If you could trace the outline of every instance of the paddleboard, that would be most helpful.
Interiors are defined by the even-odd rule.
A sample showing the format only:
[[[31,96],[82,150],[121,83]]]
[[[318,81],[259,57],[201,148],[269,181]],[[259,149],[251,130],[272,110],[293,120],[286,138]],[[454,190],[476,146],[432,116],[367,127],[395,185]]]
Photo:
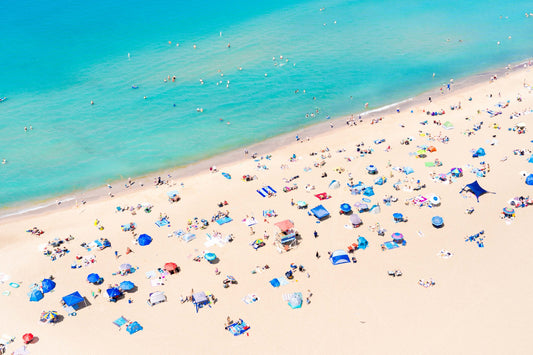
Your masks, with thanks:
[[[231,175],[227,173],[223,172],[222,175],[223,176],[228,179],[231,179]]]

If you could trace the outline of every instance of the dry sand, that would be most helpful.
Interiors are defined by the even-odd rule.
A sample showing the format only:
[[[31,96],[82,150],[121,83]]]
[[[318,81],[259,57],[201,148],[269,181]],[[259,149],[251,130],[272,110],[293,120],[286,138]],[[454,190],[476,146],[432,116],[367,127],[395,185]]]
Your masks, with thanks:
[[[232,175],[231,181],[216,173],[204,172],[170,180],[169,185],[139,187],[110,197],[72,206],[64,205],[36,214],[1,219],[0,270],[12,278],[0,286],[0,291],[11,291],[10,296],[0,296],[0,333],[17,336],[8,352],[22,346],[21,334],[32,332],[39,340],[27,347],[35,354],[188,353],[338,353],[463,354],[527,354],[533,352],[530,340],[533,282],[529,274],[532,264],[529,233],[533,207],[517,208],[515,220],[506,222],[499,217],[509,198],[529,195],[530,188],[518,172],[533,170],[527,160],[530,155],[514,156],[513,149],[531,149],[530,135],[507,130],[519,122],[530,123],[531,114],[509,119],[513,112],[529,112],[533,107],[533,93],[524,83],[533,84],[533,74],[528,67],[489,83],[488,76],[484,82],[432,96],[433,102],[419,101],[399,113],[387,114],[378,124],[361,123],[354,127],[329,129],[305,142],[285,144],[271,152],[272,158],[258,161],[269,169],[257,169],[257,162],[250,158],[216,167]],[[388,181],[382,186],[374,186],[373,203],[380,202],[381,213],[360,213],[364,224],[356,229],[347,229],[348,217],[338,213],[340,203],[361,201],[362,195],[352,195],[347,187],[348,174],[370,186],[376,177],[367,174],[365,167],[373,163]],[[219,210],[229,210],[233,221],[220,227],[212,222],[207,229],[195,231],[196,239],[188,243],[167,235],[184,227],[194,217],[209,219]],[[280,255],[273,245],[274,223],[288,218],[293,221],[302,238],[298,247]],[[345,249],[362,235],[369,241],[369,248],[354,252],[358,262],[333,266],[327,256],[328,251]],[[491,165],[486,177],[477,177],[468,169],[450,185],[431,180],[430,173],[448,173],[452,167],[481,167],[480,160]],[[65,238],[71,235],[76,239],[65,244],[71,252],[55,261],[43,256],[37,246],[57,237]],[[178,263],[181,273],[167,277],[164,286],[152,287],[144,274],[171,261]],[[28,302],[29,285],[53,274],[58,287],[39,302]],[[191,294],[191,290],[212,292],[219,301],[197,313],[190,302],[180,304],[179,297]],[[114,304],[105,297],[106,285],[131,279],[139,288]],[[58,301],[77,289],[91,304],[77,312],[77,316],[68,316]],[[305,200],[311,208],[323,203],[332,217],[320,223],[289,201]],[[283,276],[293,262],[306,267],[288,285],[273,289],[270,279]],[[303,292],[304,298],[312,291],[311,303],[293,311],[281,297],[284,293]],[[442,206],[431,208],[404,204],[407,199],[433,193],[441,197]],[[227,317],[244,319],[252,329],[236,338],[223,328]],[[134,245],[132,234],[121,231],[120,224],[137,223],[137,232],[153,236],[151,246]],[[131,336],[111,323],[121,315],[142,325],[145,329]],[[206,234],[215,231],[235,236],[233,242],[222,246],[205,247]],[[476,180],[491,193],[481,196],[478,203],[471,194],[458,194],[463,186]],[[394,232],[404,233],[407,245],[382,252],[380,245]],[[87,251],[79,245],[101,237],[109,238],[113,247],[100,251]],[[38,322],[42,310],[56,310],[65,318],[55,326]],[[145,201],[155,205],[151,213],[117,212],[116,206],[134,206]],[[70,269],[76,255],[95,254],[96,262],[84,268]],[[151,307],[146,304],[149,292],[164,291],[169,301]],[[221,261],[217,265],[192,260],[206,250],[215,252]],[[422,159],[411,155],[419,145],[434,145],[438,150]],[[465,237],[484,230],[484,249],[465,241]],[[129,276],[112,275],[123,262],[140,268]],[[263,199],[255,190],[268,184],[278,191],[277,196]],[[264,230],[271,236],[264,247],[255,251],[248,243],[263,236]],[[97,272],[106,279],[101,287],[86,283],[87,274]],[[242,219],[254,215],[258,222],[253,237]],[[171,227],[158,227],[154,224],[160,213],[169,215]],[[437,230],[431,226],[431,216],[442,215],[445,227]],[[227,273],[239,281],[225,290],[221,283]],[[264,222],[261,211],[273,208],[279,216]],[[356,154],[356,143],[375,151],[366,157]],[[449,144],[428,140],[428,134],[449,136]],[[169,204],[167,191],[178,190],[182,200]],[[408,216],[408,223],[394,223],[392,216],[396,211]],[[433,119],[452,122],[455,128],[449,131],[433,123]],[[475,160],[470,151],[479,147],[486,149],[487,156]],[[40,238],[24,231],[35,225],[46,232]],[[369,228],[379,222],[388,231],[382,237]],[[241,298],[255,292],[260,301],[246,305]],[[416,171],[408,177],[392,168],[410,166]],[[425,168],[424,163],[437,158],[444,163],[442,167]],[[399,199],[388,207],[382,202],[383,196],[391,194]],[[418,285],[419,279],[435,279],[435,286],[427,288]],[[419,191],[404,191],[419,180],[427,186]],[[328,192],[333,198],[320,202],[313,193]],[[449,260],[436,256],[443,248],[454,254]],[[240,179],[243,174],[257,175],[258,179],[247,183]],[[327,189],[332,178],[340,181],[340,189]],[[284,194],[282,188],[297,182],[298,189]],[[482,128],[469,136],[465,133],[483,120]],[[389,277],[387,270],[402,270],[402,277]],[[487,108],[504,113],[492,118],[483,110]],[[446,110],[446,114],[433,117],[424,112]],[[392,186],[397,180],[407,180],[397,192]],[[254,274],[251,270],[268,264],[270,268]],[[500,109],[493,105],[509,100],[508,107]],[[17,281],[22,286],[14,290],[7,283]],[[316,185],[316,191],[306,192],[306,184]],[[408,137],[414,138],[408,146],[399,143]],[[226,199],[230,204],[220,209],[217,204]],[[282,178],[299,177],[287,185]],[[94,226],[97,218],[104,227],[103,231]],[[386,142],[376,145],[372,141],[385,137]],[[464,213],[468,207],[476,208],[472,214]],[[327,162],[320,168],[312,165],[321,161]],[[92,298],[99,287],[103,295]],[[126,256],[126,248],[131,247],[134,252]],[[293,163],[288,160],[294,153],[297,158]],[[346,170],[341,173],[334,171],[338,166]],[[449,110],[460,102],[461,109]]]

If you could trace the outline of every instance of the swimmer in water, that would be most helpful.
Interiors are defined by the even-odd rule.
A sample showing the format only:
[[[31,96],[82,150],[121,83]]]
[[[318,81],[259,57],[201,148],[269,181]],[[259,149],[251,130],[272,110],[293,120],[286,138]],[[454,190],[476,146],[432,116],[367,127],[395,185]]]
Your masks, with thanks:
[[[195,50],[197,48],[196,44],[194,44],[193,47]]]
[[[27,129],[28,130],[26,126],[24,128],[25,133],[26,131],[27,133]]]
[[[6,159],[3,159],[2,164],[6,164],[7,163]]]
[[[94,101],[92,99],[90,103],[92,105],[94,105]]]

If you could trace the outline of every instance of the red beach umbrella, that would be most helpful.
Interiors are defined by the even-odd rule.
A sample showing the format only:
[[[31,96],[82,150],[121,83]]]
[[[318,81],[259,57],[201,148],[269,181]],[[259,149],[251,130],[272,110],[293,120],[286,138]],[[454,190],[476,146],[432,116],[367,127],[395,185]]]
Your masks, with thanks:
[[[34,337],[32,333],[27,333],[22,336],[24,337],[22,337],[25,344],[29,344],[34,338]]]
[[[174,271],[178,268],[177,264],[172,262],[169,262],[164,265],[164,269],[170,272],[170,271]]]

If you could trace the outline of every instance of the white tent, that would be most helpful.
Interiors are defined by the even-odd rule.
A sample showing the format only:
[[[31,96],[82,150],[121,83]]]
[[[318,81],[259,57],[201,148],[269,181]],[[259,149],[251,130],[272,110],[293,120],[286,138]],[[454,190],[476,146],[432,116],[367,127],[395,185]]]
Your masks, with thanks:
[[[151,293],[148,300],[148,304],[151,306],[152,306],[159,303],[164,302],[166,301],[166,297],[163,292],[159,291],[156,292],[152,293]]]
[[[335,180],[334,180],[329,184],[329,188],[332,189],[336,189],[340,188],[340,184],[339,181]]]

